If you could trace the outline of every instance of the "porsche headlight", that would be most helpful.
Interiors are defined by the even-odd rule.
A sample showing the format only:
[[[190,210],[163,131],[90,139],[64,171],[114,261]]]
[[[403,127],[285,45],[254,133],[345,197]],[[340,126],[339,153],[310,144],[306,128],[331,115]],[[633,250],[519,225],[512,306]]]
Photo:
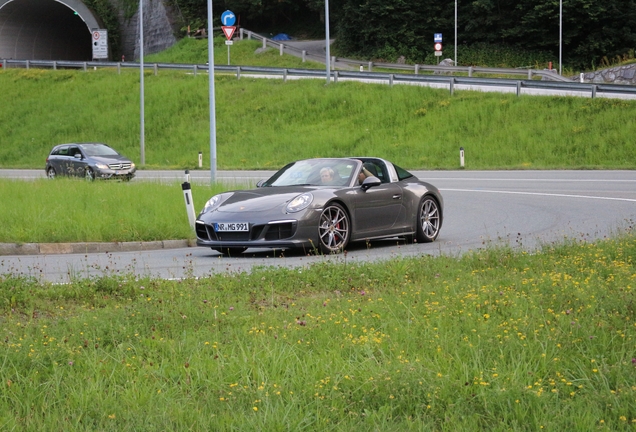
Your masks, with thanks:
[[[311,193],[304,193],[299,195],[293,199],[289,202],[286,208],[287,212],[292,213],[297,212],[303,210],[309,206],[312,202],[314,197]]]
[[[228,193],[230,194],[221,194],[213,196],[212,198],[207,201],[202,211],[201,210],[201,214],[214,210],[219,207],[222,203],[232,195],[232,193]]]

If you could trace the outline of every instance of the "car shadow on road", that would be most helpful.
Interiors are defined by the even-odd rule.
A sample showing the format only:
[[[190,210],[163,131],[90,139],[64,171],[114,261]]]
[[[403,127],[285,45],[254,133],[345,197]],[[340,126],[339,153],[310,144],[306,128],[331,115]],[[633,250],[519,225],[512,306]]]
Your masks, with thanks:
[[[334,255],[323,254],[318,250],[304,249],[300,248],[278,249],[250,248],[241,254],[231,256],[222,254],[219,252],[211,251],[210,257],[232,259],[239,259],[252,258],[256,259],[273,258],[300,258],[308,256],[314,257],[318,255],[331,256],[338,256],[343,254],[332,254]],[[345,253],[350,253],[361,252],[372,249],[376,250],[390,247],[411,245],[413,243],[407,242],[404,238],[398,237],[393,238],[352,242],[346,248]]]

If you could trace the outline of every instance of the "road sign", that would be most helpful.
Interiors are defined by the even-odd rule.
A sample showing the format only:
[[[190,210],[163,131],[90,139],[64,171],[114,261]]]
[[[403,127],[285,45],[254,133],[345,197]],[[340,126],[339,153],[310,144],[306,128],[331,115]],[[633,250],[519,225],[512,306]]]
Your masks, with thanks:
[[[92,31],[92,45],[93,59],[108,59],[108,43],[107,30],[103,29],[96,29]]]
[[[442,44],[440,43],[435,43],[434,46],[435,51],[441,51],[442,49]]]
[[[235,26],[222,26],[222,29],[225,35],[228,40],[231,40],[236,28]]]
[[[440,42],[441,44],[442,40],[442,33],[435,33],[434,36],[434,41],[435,43]]]
[[[221,14],[221,22],[223,26],[232,26],[234,25],[236,21],[236,17],[232,11],[227,10]]]
[[[229,46],[229,45],[233,45],[233,41],[231,40],[227,40],[226,39],[225,44]]]
[[[436,57],[438,57],[442,56],[442,51],[435,51],[435,53],[434,53]]]

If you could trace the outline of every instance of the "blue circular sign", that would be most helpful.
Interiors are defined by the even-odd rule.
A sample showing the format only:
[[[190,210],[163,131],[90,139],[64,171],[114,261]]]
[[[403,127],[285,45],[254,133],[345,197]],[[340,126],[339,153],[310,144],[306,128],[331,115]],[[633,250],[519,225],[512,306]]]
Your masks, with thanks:
[[[236,17],[232,11],[227,10],[221,14],[221,21],[223,26],[232,26],[234,25],[236,21]]]

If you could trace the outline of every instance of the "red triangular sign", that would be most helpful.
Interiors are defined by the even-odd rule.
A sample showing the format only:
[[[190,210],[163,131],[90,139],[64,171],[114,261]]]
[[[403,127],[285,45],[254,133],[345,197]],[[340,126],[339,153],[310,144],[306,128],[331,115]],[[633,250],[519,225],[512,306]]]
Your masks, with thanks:
[[[227,39],[227,40],[231,40],[234,33],[236,29],[236,26],[222,26],[222,29]]]

